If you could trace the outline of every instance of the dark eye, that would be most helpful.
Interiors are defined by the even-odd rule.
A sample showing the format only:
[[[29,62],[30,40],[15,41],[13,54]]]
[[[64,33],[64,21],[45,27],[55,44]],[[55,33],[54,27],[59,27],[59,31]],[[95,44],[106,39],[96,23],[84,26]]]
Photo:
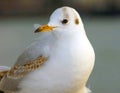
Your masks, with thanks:
[[[64,19],[60,22],[62,22],[62,24],[64,24],[68,23],[68,19]]]

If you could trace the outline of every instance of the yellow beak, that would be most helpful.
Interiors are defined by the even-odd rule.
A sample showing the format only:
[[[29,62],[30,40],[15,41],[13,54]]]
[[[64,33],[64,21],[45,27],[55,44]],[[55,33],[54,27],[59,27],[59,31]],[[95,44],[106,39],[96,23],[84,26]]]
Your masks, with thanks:
[[[37,29],[36,28],[35,33],[42,32],[46,32],[51,31],[56,27],[54,26],[43,25],[41,26]]]

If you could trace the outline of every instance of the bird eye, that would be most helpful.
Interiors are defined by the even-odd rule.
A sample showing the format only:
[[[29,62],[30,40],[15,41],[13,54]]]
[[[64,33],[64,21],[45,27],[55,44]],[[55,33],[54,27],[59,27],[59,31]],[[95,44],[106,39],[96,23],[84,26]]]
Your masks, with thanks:
[[[68,19],[64,19],[60,22],[62,22],[62,24],[64,24],[68,23]]]

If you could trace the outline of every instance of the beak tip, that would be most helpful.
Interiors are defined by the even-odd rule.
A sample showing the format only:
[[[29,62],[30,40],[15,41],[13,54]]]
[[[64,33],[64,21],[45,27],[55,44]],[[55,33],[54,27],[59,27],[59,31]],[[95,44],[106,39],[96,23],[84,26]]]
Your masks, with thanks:
[[[40,32],[39,29],[39,28],[35,30],[34,33],[36,33]]]
[[[34,33],[43,32],[51,31],[56,27],[53,26],[43,25],[41,26],[34,31]]]

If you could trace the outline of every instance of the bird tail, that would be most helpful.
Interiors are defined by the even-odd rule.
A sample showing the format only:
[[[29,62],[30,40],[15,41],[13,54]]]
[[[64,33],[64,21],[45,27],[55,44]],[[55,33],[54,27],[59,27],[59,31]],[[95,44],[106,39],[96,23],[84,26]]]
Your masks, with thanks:
[[[4,66],[0,66],[0,82],[2,79],[7,73],[10,69],[10,67]]]

